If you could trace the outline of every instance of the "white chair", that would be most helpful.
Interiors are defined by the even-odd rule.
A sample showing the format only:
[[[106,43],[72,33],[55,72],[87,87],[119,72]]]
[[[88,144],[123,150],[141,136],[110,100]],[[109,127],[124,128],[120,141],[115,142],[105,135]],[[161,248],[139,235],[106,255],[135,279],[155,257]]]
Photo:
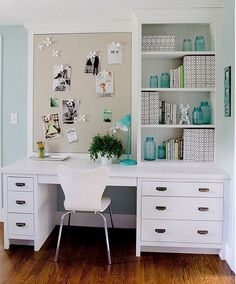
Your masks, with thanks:
[[[109,175],[108,169],[104,167],[97,168],[87,171],[79,171],[60,164],[57,168],[57,173],[59,181],[64,192],[65,197],[64,206],[67,211],[61,218],[57,246],[54,261],[57,262],[58,260],[60,244],[61,237],[64,220],[65,216],[69,214],[69,224],[70,222],[70,217],[71,213],[75,213],[77,211],[81,211],[92,212],[99,215],[103,218],[107,248],[108,264],[111,264],[111,260],[109,244],[107,225],[106,217],[102,214],[109,206],[109,210],[111,221],[112,228],[113,226],[112,214],[111,209],[111,199],[103,195],[105,189],[108,181]]]

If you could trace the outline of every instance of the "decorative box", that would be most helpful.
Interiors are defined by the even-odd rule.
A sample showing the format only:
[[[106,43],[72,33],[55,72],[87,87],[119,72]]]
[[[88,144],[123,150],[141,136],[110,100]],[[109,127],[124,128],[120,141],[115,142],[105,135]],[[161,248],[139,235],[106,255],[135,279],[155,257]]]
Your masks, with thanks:
[[[183,151],[184,161],[191,162],[195,162],[214,161],[215,141],[215,134],[214,129],[184,129],[183,134],[183,146],[184,144]]]
[[[176,49],[176,37],[173,35],[154,35],[150,36],[143,36],[142,39],[142,51],[147,52],[162,52],[175,51]]]
[[[152,125],[159,124],[159,92],[153,91],[143,91],[141,94],[141,124],[144,125]]]

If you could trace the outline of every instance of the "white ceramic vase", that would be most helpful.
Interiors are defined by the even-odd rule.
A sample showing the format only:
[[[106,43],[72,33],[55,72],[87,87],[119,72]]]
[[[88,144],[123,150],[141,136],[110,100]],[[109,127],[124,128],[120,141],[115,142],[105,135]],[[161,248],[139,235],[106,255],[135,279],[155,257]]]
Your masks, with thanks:
[[[101,164],[104,165],[108,165],[112,164],[112,158],[110,158],[110,159],[105,156],[101,156]]]

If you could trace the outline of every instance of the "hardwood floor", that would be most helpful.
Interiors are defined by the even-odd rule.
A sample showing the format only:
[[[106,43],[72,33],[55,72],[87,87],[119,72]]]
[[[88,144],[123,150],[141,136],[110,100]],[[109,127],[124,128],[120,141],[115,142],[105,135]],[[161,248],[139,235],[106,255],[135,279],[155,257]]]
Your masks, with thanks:
[[[143,253],[141,258],[135,258],[135,230],[115,229],[109,231],[112,261],[112,265],[108,267],[107,263],[105,241],[104,233],[103,229],[74,227],[65,227],[63,232],[59,262],[56,265],[53,261],[55,251],[58,229],[57,227],[48,240],[39,252],[34,252],[32,247],[20,246],[11,246],[9,250],[3,250],[3,225],[0,223],[0,283],[15,284],[50,283],[75,283],[108,284],[115,283],[120,284],[124,283],[157,284],[171,284],[194,283],[223,284],[234,283],[235,277],[225,261],[221,261],[219,257],[215,255],[166,254],[162,253]]]

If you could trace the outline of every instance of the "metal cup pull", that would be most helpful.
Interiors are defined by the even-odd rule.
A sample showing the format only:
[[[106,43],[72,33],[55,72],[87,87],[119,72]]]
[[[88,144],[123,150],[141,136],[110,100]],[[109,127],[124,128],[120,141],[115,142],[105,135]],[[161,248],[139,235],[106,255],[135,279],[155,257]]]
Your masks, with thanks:
[[[209,210],[209,208],[207,207],[198,207],[198,210],[204,212],[210,211]]]
[[[17,182],[14,184],[18,187],[22,187],[25,186],[25,183],[21,182]]]
[[[202,192],[209,192],[209,188],[199,188],[199,191]]]
[[[156,187],[156,190],[159,191],[166,191],[167,189],[167,187]]]
[[[16,200],[16,204],[20,205],[24,205],[26,202],[23,200]]]
[[[207,235],[208,234],[208,230],[198,230],[197,233],[201,235]]]
[[[165,233],[167,231],[164,229],[155,229],[155,232],[160,233]]]
[[[16,226],[21,227],[27,226],[26,225],[26,223],[16,223]]]
[[[162,211],[166,210],[166,206],[156,206],[156,209],[160,211]]]

